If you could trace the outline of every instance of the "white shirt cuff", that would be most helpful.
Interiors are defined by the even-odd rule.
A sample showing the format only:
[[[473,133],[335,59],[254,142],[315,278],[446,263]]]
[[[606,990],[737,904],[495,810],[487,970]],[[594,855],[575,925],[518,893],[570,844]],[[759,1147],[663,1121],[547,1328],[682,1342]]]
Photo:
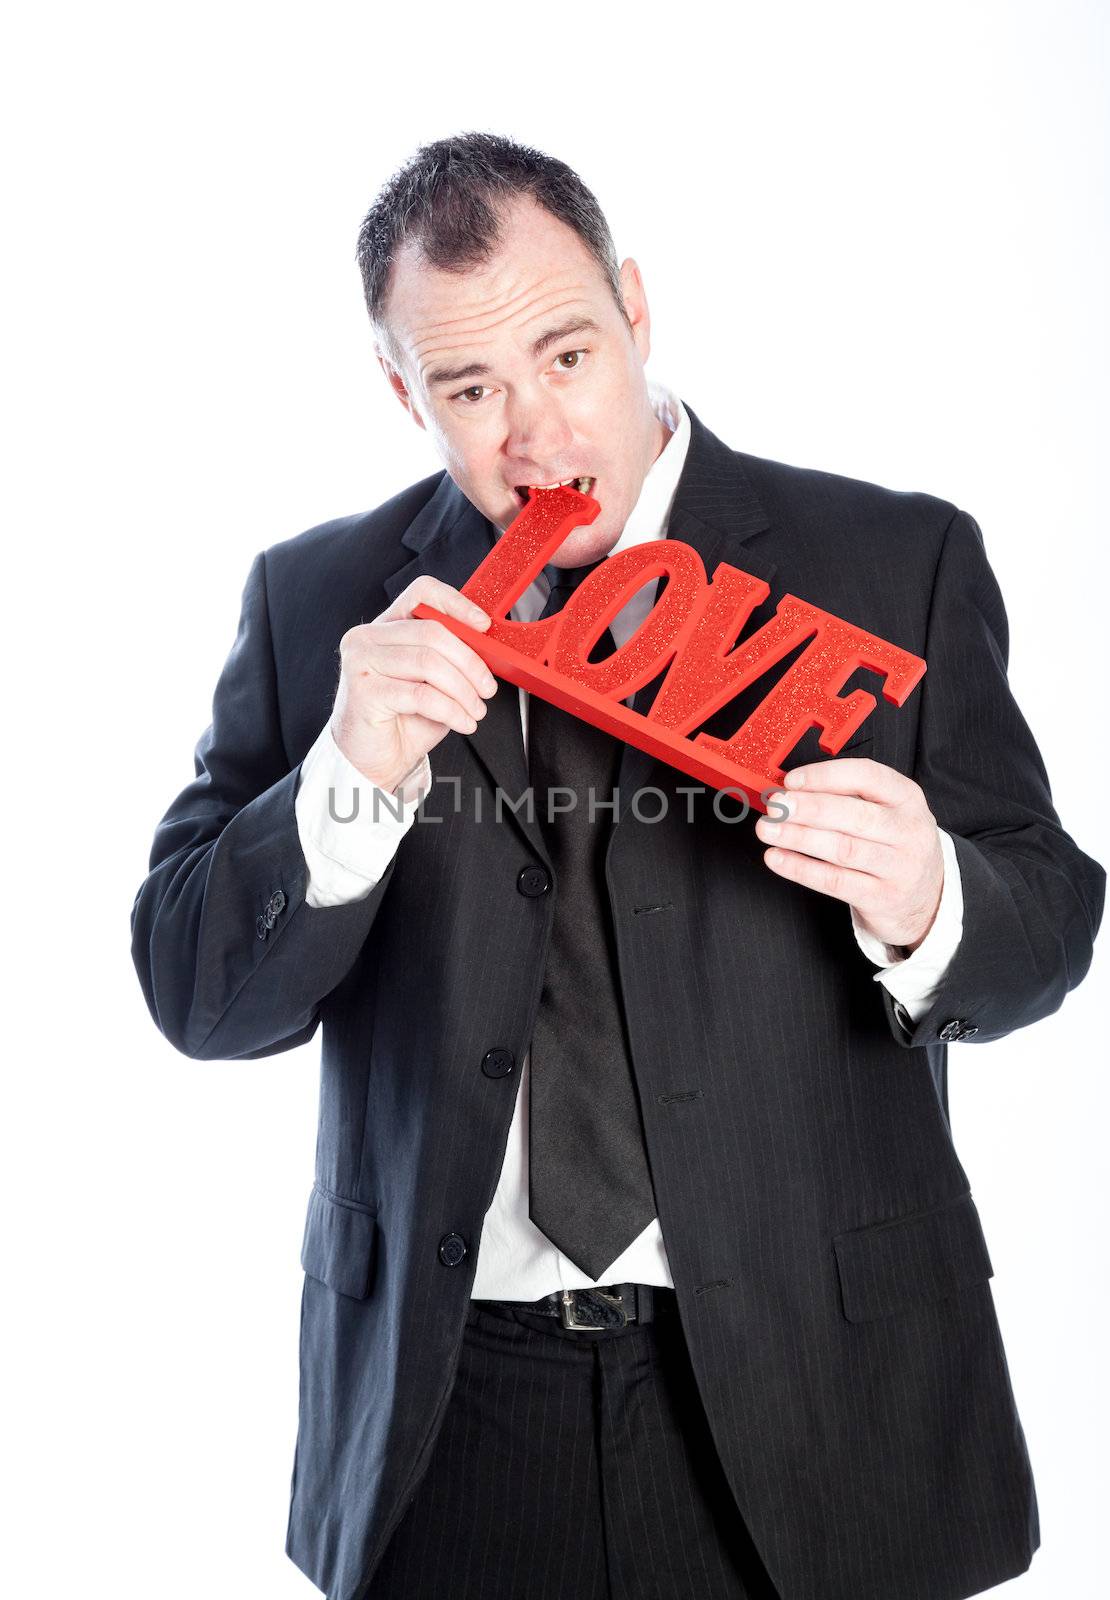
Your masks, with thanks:
[[[315,908],[336,906],[365,898],[381,879],[432,783],[428,754],[405,777],[392,795],[372,782],[341,752],[327,723],[302,762],[295,803],[299,839],[308,869],[306,904]]]
[[[902,958],[895,955],[891,948],[860,926],[853,907],[852,924],[858,945],[865,956],[880,969],[874,975],[874,981],[883,983],[892,996],[899,1019],[908,1030],[929,1008],[945,975],[962,937],[963,919],[962,882],[954,845],[949,834],[942,828],[939,832],[944,866],[944,875],[940,901],[934,921],[923,941],[909,956]]]

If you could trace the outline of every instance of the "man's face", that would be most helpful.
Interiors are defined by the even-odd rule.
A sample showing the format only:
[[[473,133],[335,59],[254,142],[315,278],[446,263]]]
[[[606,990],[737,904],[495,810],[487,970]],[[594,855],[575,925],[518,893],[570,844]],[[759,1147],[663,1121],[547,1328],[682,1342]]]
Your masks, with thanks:
[[[527,502],[520,490],[588,476],[602,509],[594,524],[572,531],[557,554],[558,566],[580,565],[603,557],[615,544],[639,496],[644,476],[671,435],[651,409],[643,367],[649,353],[649,316],[638,267],[630,258],[621,267],[621,281],[631,329],[622,317],[600,267],[574,231],[529,200],[517,200],[509,212],[498,250],[485,266],[460,276],[430,267],[414,246],[404,246],[395,262],[387,306],[388,322],[402,362],[399,368],[379,349],[379,359],[393,388],[418,425],[428,430],[444,466],[461,491],[497,528],[504,530]]]

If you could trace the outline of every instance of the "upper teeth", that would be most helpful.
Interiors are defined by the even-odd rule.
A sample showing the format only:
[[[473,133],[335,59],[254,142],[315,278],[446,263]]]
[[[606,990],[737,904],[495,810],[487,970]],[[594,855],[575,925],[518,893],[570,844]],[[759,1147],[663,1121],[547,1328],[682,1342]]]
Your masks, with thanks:
[[[593,480],[587,476],[572,478],[555,483],[530,485],[531,489],[550,489],[563,486],[576,486],[580,492],[585,492],[582,486],[591,484]]]

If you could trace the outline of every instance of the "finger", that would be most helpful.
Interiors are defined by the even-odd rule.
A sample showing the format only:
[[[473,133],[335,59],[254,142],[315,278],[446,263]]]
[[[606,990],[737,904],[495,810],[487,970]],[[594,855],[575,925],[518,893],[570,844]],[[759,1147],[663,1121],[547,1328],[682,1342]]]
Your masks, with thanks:
[[[901,830],[900,814],[894,807],[852,795],[802,790],[777,795],[774,804],[775,810],[768,820],[785,821],[782,810],[789,808],[789,821],[805,827],[814,827],[889,844],[898,844]]]
[[[405,589],[380,616],[379,620],[396,620],[410,617],[417,604],[426,603],[448,615],[475,628],[484,630],[491,625],[492,619],[489,614],[451,585],[428,574],[422,574]]]
[[[386,644],[375,651],[374,665],[379,676],[429,682],[453,699],[476,718],[484,716],[487,708],[485,701],[469,675],[430,643]]]
[[[794,851],[771,848],[764,853],[765,864],[778,875],[799,883],[864,910],[870,905],[877,903],[877,897],[882,888],[882,880],[868,873],[816,859]]]
[[[805,787],[809,790],[855,794],[880,803],[897,804],[908,798],[912,791],[912,781],[893,768],[868,758],[840,758],[806,764],[792,769],[785,774],[784,785],[790,789]]]
[[[379,690],[378,702],[393,715],[403,714],[416,715],[443,724],[463,734],[474,733],[478,719],[449,695],[427,681],[401,678],[384,678]]]
[[[761,816],[756,822],[756,832],[762,840],[773,843],[777,847],[853,869],[885,880],[893,877],[898,861],[898,853],[890,845],[855,835],[787,821],[779,822]]]
[[[377,631],[382,643],[391,647],[396,643],[429,647],[454,664],[456,668],[466,676],[479,695],[492,695],[497,690],[497,679],[478,653],[443,624],[435,620],[410,618],[392,622]],[[378,638],[367,636],[373,651],[377,650]]]

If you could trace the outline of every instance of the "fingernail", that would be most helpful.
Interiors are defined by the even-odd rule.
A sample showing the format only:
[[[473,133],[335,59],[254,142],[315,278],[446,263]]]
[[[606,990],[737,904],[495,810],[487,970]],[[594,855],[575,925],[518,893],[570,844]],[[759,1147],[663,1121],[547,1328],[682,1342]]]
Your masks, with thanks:
[[[785,783],[790,786],[795,787],[799,787],[804,786],[805,780],[804,772],[797,770],[791,770],[785,776]]]
[[[765,818],[761,820],[761,825],[760,829],[762,837],[766,839],[776,839],[780,836],[781,830],[781,825],[777,822],[771,821]]]

